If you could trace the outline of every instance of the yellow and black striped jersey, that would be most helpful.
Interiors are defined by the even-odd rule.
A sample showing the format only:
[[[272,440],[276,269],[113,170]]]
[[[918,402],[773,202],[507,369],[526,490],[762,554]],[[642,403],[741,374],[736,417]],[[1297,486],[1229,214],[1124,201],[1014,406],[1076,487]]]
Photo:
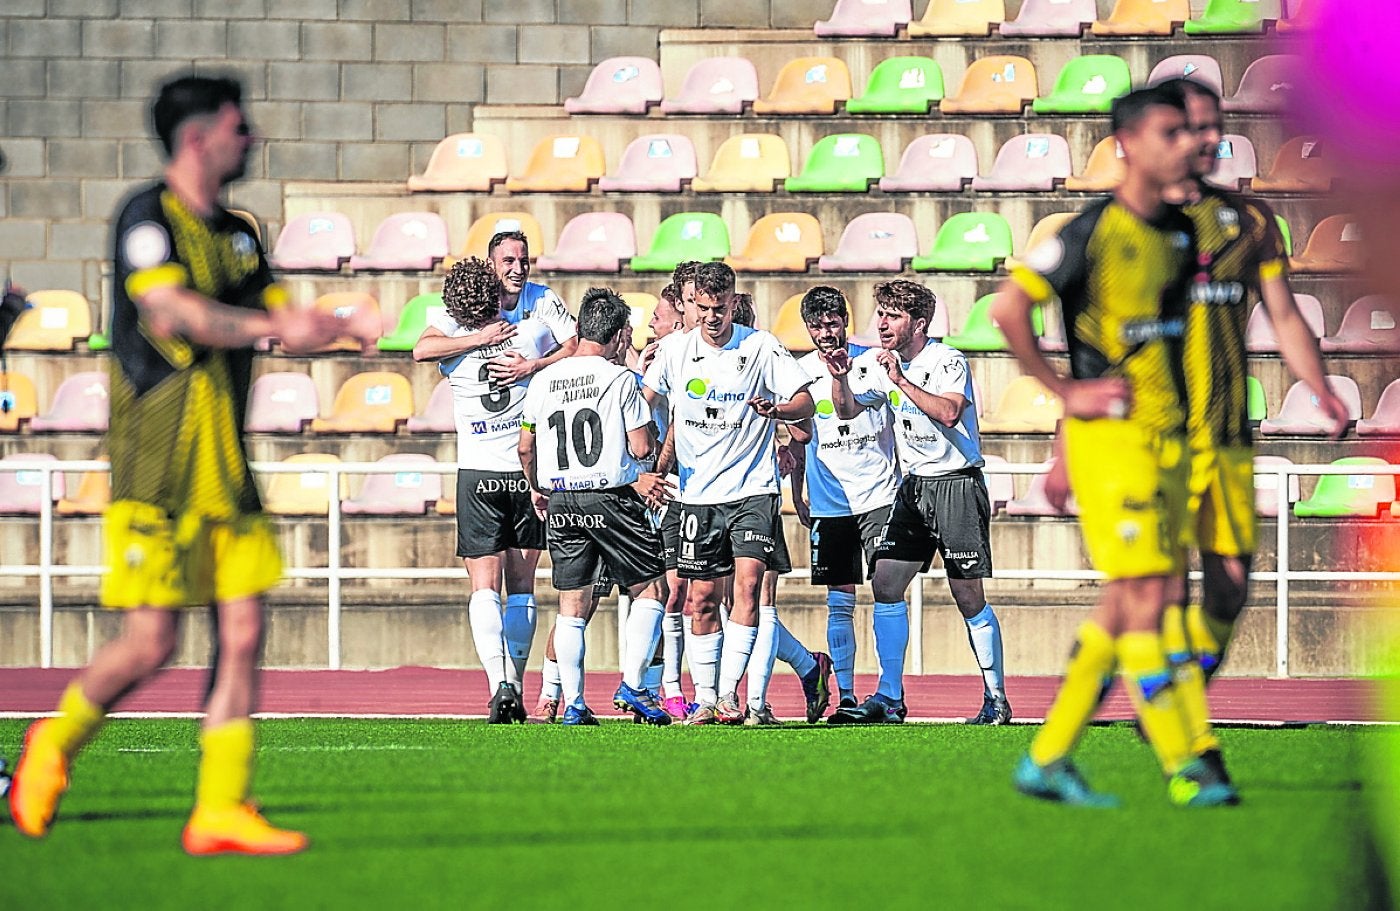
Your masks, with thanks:
[[[284,305],[287,296],[274,281],[251,226],[220,207],[207,220],[190,211],[164,183],[158,183],[137,192],[125,202],[116,218],[114,283],[110,325],[111,418],[108,438],[114,500],[133,500],[157,505],[174,518],[191,513],[223,521],[260,510],[260,502],[247,461],[241,431],[251,375],[252,350],[213,349],[179,338],[157,339],[145,326],[135,300],[153,289],[178,285],[230,306],[265,309]]]
[[[1182,432],[1185,422],[1185,393],[1180,346],[1196,252],[1191,221],[1176,207],[1167,207],[1155,220],[1145,221],[1112,198],[1093,203],[1013,269],[1011,279],[1033,300],[1043,305],[1058,296],[1064,315],[1072,375],[1079,379],[1122,376],[1131,383],[1134,401],[1127,417],[1152,433]]]

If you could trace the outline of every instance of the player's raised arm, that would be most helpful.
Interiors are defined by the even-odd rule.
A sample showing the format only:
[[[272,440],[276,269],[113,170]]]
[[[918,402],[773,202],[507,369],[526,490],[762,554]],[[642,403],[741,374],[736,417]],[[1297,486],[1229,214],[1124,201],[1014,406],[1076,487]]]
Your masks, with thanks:
[[[412,356],[416,363],[435,362],[458,356],[480,348],[501,344],[515,335],[517,330],[515,326],[503,320],[496,320],[477,330],[460,336],[450,337],[434,325],[426,327],[412,350]]]

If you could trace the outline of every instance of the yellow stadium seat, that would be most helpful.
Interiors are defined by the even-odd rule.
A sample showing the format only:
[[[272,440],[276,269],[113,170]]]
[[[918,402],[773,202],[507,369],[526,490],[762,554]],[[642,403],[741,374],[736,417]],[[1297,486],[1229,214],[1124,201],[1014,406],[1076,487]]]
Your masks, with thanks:
[[[1083,173],[1066,178],[1065,185],[1066,190],[1078,192],[1106,192],[1112,190],[1122,181],[1125,169],[1120,147],[1116,138],[1110,136],[1097,143],[1091,153]]]
[[[823,241],[821,225],[813,215],[796,212],[780,212],[764,216],[752,225],[744,249],[724,260],[737,272],[806,272],[812,262],[820,258],[823,252]]]
[[[97,515],[104,513],[111,500],[110,472],[103,470],[83,472],[76,492],[71,496],[63,496],[56,505],[57,514],[66,516]]]
[[[607,169],[602,147],[596,139],[582,135],[554,135],[540,140],[534,148],[523,173],[507,179],[505,186],[508,192],[587,192],[592,184],[601,178]]]
[[[29,376],[11,371],[6,373],[0,373],[0,432],[11,433],[19,431],[22,422],[27,421],[38,413],[36,387]]]
[[[505,231],[519,231],[525,234],[532,259],[537,258],[543,253],[543,233],[538,221],[531,213],[520,211],[489,212],[476,218],[470,226],[459,258],[475,257],[486,259],[488,243],[495,234]],[[444,262],[444,267],[449,269],[456,259],[450,259]]]
[[[1033,64],[1022,56],[996,55],[977,59],[967,70],[956,95],[945,97],[940,103],[940,110],[945,114],[1008,114],[1021,115],[1026,104],[1034,100],[1038,94],[1037,76]]]
[[[790,351],[796,354],[806,353],[813,350],[814,346],[801,315],[801,303],[804,293],[799,293],[791,296],[782,304],[773,323],[772,334]],[[847,309],[847,317],[848,327],[855,326],[848,302]]]
[[[716,151],[708,172],[692,181],[691,187],[694,192],[773,192],[775,181],[784,180],[791,175],[791,164],[788,146],[780,136],[773,134],[739,134],[724,141]]]
[[[1004,0],[931,0],[921,20],[909,22],[908,31],[910,37],[923,37],[988,36],[992,30],[1006,20],[1006,14]]]
[[[805,57],[792,60],[783,66],[768,97],[753,101],[754,114],[835,114],[839,102],[847,101],[852,95],[850,74],[845,62],[836,57]]]
[[[68,290],[42,290],[30,293],[26,299],[30,306],[15,322],[5,343],[6,350],[16,351],[72,351],[78,341],[86,341],[92,332],[91,311],[87,299],[79,292]]]
[[[649,324],[658,302],[657,297],[647,292],[635,291],[621,293],[622,298],[629,306],[629,324],[632,330],[631,343],[634,349],[641,350],[650,339],[651,333]]]
[[[275,515],[327,515],[329,511],[329,475],[313,470],[303,472],[275,473],[264,476],[263,493],[263,507],[266,512]],[[284,459],[282,464],[322,465],[341,462],[336,455],[322,453],[299,453]],[[348,477],[341,475],[337,501],[348,496]]]
[[[365,372],[350,377],[337,392],[330,414],[312,421],[309,429],[315,433],[395,433],[398,426],[415,413],[410,383],[403,375],[387,372]]]
[[[1191,18],[1190,0],[1118,0],[1107,20],[1095,21],[1090,28],[1094,35],[1111,36],[1170,36],[1178,24],[1182,24]]]
[[[347,334],[328,345],[310,353],[351,352],[361,352],[361,343],[347,333],[359,329],[377,339],[382,334],[383,324],[378,302],[373,296],[365,292],[329,292],[318,297],[314,304],[316,309],[333,313],[345,321]]]
[[[1034,225],[1025,244],[1021,249],[1020,255],[1007,260],[1006,264],[1008,268],[1018,265],[1023,258],[1047,240],[1055,236],[1071,221],[1079,214],[1074,212],[1053,213],[1042,218]]]
[[[988,412],[979,420],[979,430],[984,433],[1053,433],[1063,413],[1063,402],[1032,376],[1017,376],[1004,390],[994,411]]]

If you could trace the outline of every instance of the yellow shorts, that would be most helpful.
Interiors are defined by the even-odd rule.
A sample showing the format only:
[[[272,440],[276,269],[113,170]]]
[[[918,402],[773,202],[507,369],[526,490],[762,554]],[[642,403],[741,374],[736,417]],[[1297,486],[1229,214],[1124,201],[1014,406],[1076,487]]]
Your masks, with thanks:
[[[1092,564],[1110,579],[1177,574],[1185,567],[1182,530],[1187,502],[1188,469],[1183,438],[1150,433],[1131,421],[1105,419],[1088,421],[1067,418],[1063,429],[1069,479],[1080,509],[1081,528]]]
[[[104,518],[104,551],[108,571],[102,582],[100,598],[103,607],[122,609],[143,607],[176,608],[201,605],[259,595],[277,584],[283,569],[274,529],[263,514],[245,516],[223,523],[191,514],[174,521],[153,504],[127,500],[111,503]]]
[[[1189,543],[1203,551],[1233,557],[1253,554],[1256,547],[1257,527],[1252,446],[1196,449],[1191,453],[1191,467],[1188,536]]]

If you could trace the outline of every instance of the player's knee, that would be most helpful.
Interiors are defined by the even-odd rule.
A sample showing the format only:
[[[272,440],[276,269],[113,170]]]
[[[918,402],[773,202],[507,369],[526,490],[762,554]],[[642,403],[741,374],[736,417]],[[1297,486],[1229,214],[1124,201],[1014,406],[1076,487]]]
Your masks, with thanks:
[[[219,635],[221,653],[231,659],[246,660],[256,655],[261,648],[263,628],[261,615],[256,617],[240,618],[237,622],[222,624]]]

